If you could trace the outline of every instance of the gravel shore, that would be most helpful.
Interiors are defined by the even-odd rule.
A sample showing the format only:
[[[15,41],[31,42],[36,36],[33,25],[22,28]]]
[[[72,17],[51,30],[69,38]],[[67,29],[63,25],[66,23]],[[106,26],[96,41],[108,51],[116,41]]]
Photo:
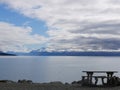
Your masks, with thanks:
[[[32,84],[24,83],[0,83],[0,90],[120,90],[120,86],[114,87],[83,87],[79,85],[64,84],[56,83],[40,83],[42,84],[38,83],[30,83]]]

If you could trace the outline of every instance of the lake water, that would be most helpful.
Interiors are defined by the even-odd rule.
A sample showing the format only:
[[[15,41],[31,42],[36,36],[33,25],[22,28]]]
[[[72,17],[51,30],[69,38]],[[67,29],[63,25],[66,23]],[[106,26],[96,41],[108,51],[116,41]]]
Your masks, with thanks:
[[[85,74],[81,72],[84,70],[112,70],[119,71],[119,73],[115,74],[120,77],[120,57],[83,57],[77,56],[79,57],[73,56],[50,56],[46,57],[42,56],[37,57],[29,56],[31,57],[21,56],[9,56],[5,57],[3,56],[1,57],[0,58],[0,80],[2,79],[6,79],[16,81],[20,79],[28,79],[33,81],[34,82],[41,82],[39,83],[45,82],[56,81],[67,82],[71,82],[75,80],[80,80],[82,75],[84,75]]]

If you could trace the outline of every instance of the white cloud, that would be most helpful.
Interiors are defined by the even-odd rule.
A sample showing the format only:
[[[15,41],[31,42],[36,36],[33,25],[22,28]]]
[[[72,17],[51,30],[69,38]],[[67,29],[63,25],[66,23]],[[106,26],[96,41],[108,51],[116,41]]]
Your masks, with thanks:
[[[24,15],[31,18],[35,18],[39,20],[44,20],[48,26],[49,27],[49,31],[47,31],[47,32],[50,37],[48,44],[48,47],[56,49],[69,49],[74,48],[79,50],[83,49],[84,50],[98,50],[107,49],[109,50],[114,49],[116,50],[120,48],[120,44],[116,42],[118,42],[120,38],[120,4],[119,0],[0,0],[1,3],[5,3],[6,4],[11,8]]]
[[[31,27],[25,27],[15,26],[15,25],[3,22],[0,22],[0,51],[18,51],[16,52],[24,51],[24,52],[28,51],[27,47],[24,46],[28,45],[41,44],[44,42],[45,42],[46,39],[42,36],[35,34],[37,35],[31,35],[32,29]]]

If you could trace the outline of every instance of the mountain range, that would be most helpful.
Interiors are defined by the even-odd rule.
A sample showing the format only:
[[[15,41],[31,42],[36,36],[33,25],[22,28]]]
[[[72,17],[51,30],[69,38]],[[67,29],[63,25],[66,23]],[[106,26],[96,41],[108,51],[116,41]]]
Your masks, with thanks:
[[[0,52],[0,56],[120,56],[120,52],[110,51],[49,51],[43,50],[37,49],[39,50],[34,50],[30,52],[26,53],[22,52],[17,53],[19,52],[9,52],[5,53],[1,51]]]
[[[42,52],[40,51],[41,52],[33,51],[29,53],[30,55],[39,56],[120,56],[120,52],[114,52],[100,51],[77,51],[79,52],[75,51],[64,51],[60,52],[56,51],[51,52],[43,51]]]

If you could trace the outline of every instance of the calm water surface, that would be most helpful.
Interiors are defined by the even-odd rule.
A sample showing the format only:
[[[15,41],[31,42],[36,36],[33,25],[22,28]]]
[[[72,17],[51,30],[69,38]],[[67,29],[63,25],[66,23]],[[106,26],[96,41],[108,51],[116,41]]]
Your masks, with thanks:
[[[9,57],[0,57],[0,79],[6,79],[16,81],[20,79],[29,79],[35,82],[43,82],[58,81],[67,82],[71,82],[75,80],[80,80],[82,75],[84,75],[85,74],[81,72],[84,70],[112,70],[119,71],[119,73],[115,74],[120,77],[120,57],[84,57],[66,56],[68,57],[64,56],[60,57],[58,56],[54,57],[50,56],[46,57],[35,57],[29,56],[31,57],[21,56],[11,56]]]

